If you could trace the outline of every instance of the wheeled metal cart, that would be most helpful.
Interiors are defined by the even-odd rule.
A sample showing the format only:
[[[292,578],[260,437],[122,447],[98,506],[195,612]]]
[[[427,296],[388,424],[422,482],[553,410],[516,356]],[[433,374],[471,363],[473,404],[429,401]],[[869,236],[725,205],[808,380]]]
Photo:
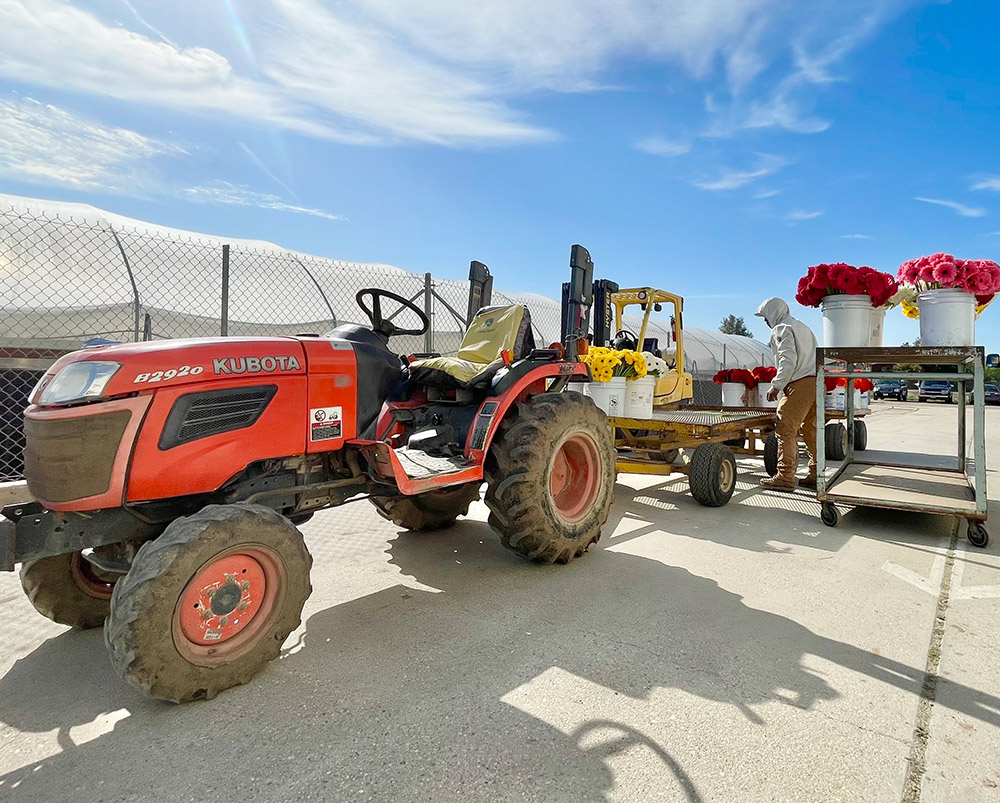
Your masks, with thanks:
[[[903,348],[824,348],[817,351],[817,436],[818,476],[817,498],[822,503],[821,518],[825,525],[836,526],[841,518],[837,504],[959,516],[968,522],[967,538],[972,545],[984,548],[990,540],[984,524],[987,518],[984,377],[984,350],[980,347],[907,347]],[[955,467],[907,463],[900,454],[889,460],[857,459],[855,438],[854,381],[861,378],[874,379],[890,378],[951,381],[958,384],[958,444]],[[823,443],[826,413],[823,402],[825,377],[831,369],[848,378],[845,408],[848,441],[845,458],[832,476],[826,477],[826,450]],[[973,454],[971,464],[966,453],[966,397],[970,383],[973,391]],[[922,373],[888,370],[866,370],[869,366],[902,364],[933,366],[932,371]]]

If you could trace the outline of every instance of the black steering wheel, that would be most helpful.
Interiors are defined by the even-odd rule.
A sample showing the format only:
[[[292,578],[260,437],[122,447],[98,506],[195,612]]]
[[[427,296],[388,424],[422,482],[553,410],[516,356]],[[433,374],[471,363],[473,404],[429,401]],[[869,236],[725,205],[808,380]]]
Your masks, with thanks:
[[[638,335],[628,329],[623,328],[615,334],[613,342],[616,349],[621,349],[638,350],[639,345],[638,340]]]
[[[427,332],[430,326],[430,322],[424,311],[409,300],[392,292],[375,288],[366,288],[359,291],[356,296],[356,302],[369,318],[374,332],[386,338],[398,335],[421,335]],[[415,313],[421,321],[422,326],[418,329],[407,329],[396,326],[390,319],[402,312],[402,308],[388,318],[383,317],[381,304],[382,298],[386,298]],[[371,296],[371,305],[366,304],[363,299]]]

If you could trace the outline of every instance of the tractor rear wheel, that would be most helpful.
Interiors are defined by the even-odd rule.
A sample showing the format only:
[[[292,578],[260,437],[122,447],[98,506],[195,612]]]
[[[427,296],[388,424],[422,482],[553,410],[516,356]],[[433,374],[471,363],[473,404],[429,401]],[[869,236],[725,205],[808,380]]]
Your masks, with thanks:
[[[93,628],[102,625],[109,612],[112,593],[117,576],[104,574],[91,565],[78,551],[25,562],[20,571],[20,580],[28,599],[38,612],[57,623],[81,629]]]
[[[601,527],[607,519],[613,499],[616,455],[613,438],[605,416],[588,397],[572,393],[543,393],[532,397],[507,414],[493,443],[488,462],[486,503],[490,510],[489,523],[500,535],[504,546],[531,560],[547,563],[565,563],[580,555],[599,539]]]
[[[312,561],[300,533],[288,520],[271,510],[255,504],[211,505],[191,516],[174,520],[160,537],[141,546],[127,575],[116,584],[104,636],[116,671],[128,682],[151,696],[178,702],[213,698],[219,692],[250,680],[278,655],[283,641],[300,622],[302,608],[310,592],[309,573]]]
[[[480,482],[475,482],[450,488],[428,492],[414,496],[373,497],[369,499],[382,517],[407,530],[421,532],[437,530],[451,527],[459,516],[467,515],[470,503],[480,500]]]

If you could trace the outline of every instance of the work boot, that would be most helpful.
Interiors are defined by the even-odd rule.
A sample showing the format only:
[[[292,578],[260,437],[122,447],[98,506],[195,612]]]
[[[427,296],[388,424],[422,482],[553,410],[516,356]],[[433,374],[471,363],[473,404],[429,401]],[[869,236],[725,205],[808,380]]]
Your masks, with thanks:
[[[817,487],[817,473],[815,468],[808,473],[806,477],[799,480],[798,485],[803,488],[815,490]]]
[[[794,477],[788,479],[779,475],[774,477],[762,479],[760,484],[762,488],[783,492],[793,492],[797,487],[798,483]]]

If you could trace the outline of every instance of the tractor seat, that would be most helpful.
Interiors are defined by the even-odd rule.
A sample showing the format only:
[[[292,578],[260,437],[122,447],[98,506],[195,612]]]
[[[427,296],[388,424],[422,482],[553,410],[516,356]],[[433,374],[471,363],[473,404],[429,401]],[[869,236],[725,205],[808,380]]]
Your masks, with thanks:
[[[482,308],[472,320],[455,357],[438,357],[416,360],[409,365],[411,379],[419,384],[442,389],[468,389],[488,384],[503,365],[502,351],[511,351],[515,360],[524,359],[535,347],[528,309],[522,305],[507,305]]]

